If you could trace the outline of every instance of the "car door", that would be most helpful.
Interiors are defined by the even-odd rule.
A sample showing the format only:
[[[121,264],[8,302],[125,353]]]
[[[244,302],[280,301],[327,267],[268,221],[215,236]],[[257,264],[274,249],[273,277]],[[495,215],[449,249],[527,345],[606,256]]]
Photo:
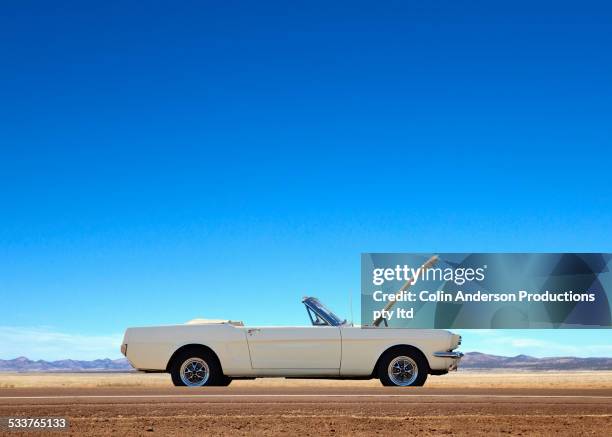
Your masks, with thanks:
[[[341,355],[341,345],[340,328],[331,326],[315,326],[311,327],[272,327],[246,328],[246,335],[253,369],[308,369],[307,374],[339,374]]]

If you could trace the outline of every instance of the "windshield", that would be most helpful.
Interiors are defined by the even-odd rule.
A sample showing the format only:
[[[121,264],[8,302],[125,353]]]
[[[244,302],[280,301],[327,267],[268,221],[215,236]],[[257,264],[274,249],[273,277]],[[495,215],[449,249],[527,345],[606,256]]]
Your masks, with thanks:
[[[303,300],[303,302],[306,306],[308,310],[313,311],[315,316],[314,319],[310,311],[309,314],[312,324],[318,326],[325,324],[320,322],[322,318],[329,325],[334,326],[338,326],[342,325],[347,321],[340,318],[324,305],[316,298],[312,297],[308,297]]]

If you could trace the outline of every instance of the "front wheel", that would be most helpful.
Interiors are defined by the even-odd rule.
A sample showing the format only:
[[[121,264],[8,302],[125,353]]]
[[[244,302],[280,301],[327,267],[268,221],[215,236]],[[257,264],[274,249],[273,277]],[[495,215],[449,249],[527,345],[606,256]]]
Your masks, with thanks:
[[[422,355],[408,348],[402,348],[389,351],[384,354],[379,362],[378,373],[381,383],[385,386],[399,386],[403,387],[412,386],[422,386],[426,381],[428,374],[428,363]]]
[[[178,386],[199,387],[206,386],[229,385],[229,382],[223,384],[227,378],[223,375],[219,364],[215,357],[210,354],[203,351],[189,351],[187,350],[176,357],[170,369],[173,385]]]
[[[231,384],[232,380],[232,378],[226,376],[224,374],[217,385],[222,386],[228,386]]]

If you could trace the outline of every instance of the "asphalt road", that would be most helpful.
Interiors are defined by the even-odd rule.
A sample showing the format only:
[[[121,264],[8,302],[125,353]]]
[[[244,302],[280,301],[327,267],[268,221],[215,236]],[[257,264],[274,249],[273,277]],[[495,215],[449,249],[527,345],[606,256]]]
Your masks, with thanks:
[[[370,435],[374,433],[407,433],[419,435],[488,435],[492,433],[518,435],[608,435],[612,426],[612,389],[586,389],[571,390],[555,389],[482,389],[400,388],[370,387],[366,388],[286,387],[265,389],[260,387],[190,388],[129,388],[1,389],[0,394],[0,417],[66,416],[70,421],[70,434],[137,434],[190,435],[200,434],[221,435],[274,435],[282,433],[309,435]]]

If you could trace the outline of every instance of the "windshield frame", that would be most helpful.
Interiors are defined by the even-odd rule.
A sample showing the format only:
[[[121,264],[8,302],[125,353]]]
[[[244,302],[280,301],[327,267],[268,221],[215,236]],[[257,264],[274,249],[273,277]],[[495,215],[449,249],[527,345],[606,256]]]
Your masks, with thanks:
[[[309,309],[311,311],[315,314],[322,320],[326,322],[330,326],[342,326],[347,321],[341,319],[315,297],[305,297],[301,302],[307,307],[307,313]],[[309,317],[313,326],[323,326],[320,324],[316,324],[309,312]]]

